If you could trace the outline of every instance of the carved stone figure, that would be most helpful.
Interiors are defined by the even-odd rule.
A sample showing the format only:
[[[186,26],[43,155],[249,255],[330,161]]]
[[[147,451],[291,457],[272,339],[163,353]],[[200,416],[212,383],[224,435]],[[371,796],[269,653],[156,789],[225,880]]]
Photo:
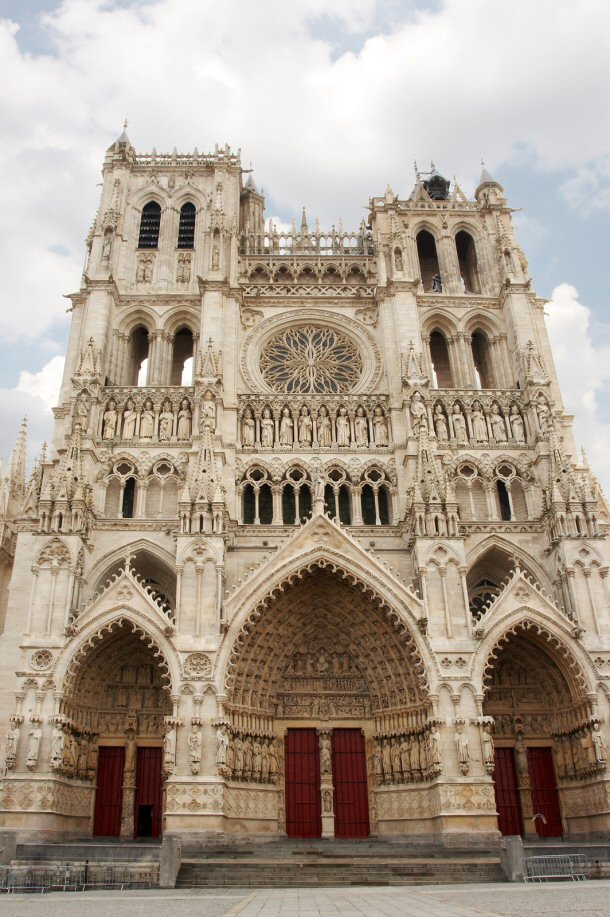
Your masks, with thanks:
[[[349,419],[346,407],[341,407],[338,412],[336,420],[336,424],[337,446],[349,446],[351,437]]]
[[[202,746],[202,736],[199,728],[195,723],[192,726],[191,732],[188,737],[189,756],[191,771],[195,775],[199,774],[201,760]]]
[[[607,761],[607,746],[603,735],[599,723],[595,723],[593,727],[592,736],[592,742],[596,763],[601,765],[605,765]]]
[[[523,777],[528,777],[529,773],[527,754],[522,738],[520,736],[517,740],[515,749],[517,769],[518,774]]]
[[[322,775],[326,775],[331,774],[332,770],[331,753],[331,745],[330,736],[324,732],[320,737],[320,770]]]
[[[217,730],[216,761],[219,768],[227,765],[227,753],[229,745],[229,740],[225,726],[220,726]]]
[[[516,404],[512,404],[510,410],[510,415],[509,415],[511,430],[513,439],[518,443],[526,443],[523,419]]]
[[[431,292],[436,293],[442,293],[442,282],[440,274],[436,273],[432,278],[432,283]]]
[[[292,446],[294,438],[294,430],[292,418],[289,407],[285,407],[282,409],[279,433],[279,439],[280,445],[287,446]]]
[[[443,409],[441,405],[437,404],[434,409],[434,429],[438,440],[443,441],[448,441],[448,428]]]
[[[260,782],[261,778],[262,762],[262,749],[261,744],[258,738],[254,736],[252,744],[252,779]]]
[[[52,730],[51,747],[51,769],[60,770],[63,764],[64,746],[65,735],[59,726],[55,725]]]
[[[176,732],[174,727],[170,727],[166,729],[163,743],[164,757],[164,769],[166,773],[173,773],[175,766],[176,733]]]
[[[82,432],[86,433],[89,425],[90,403],[86,393],[82,393],[77,401],[75,409],[75,425],[78,424]]]
[[[209,427],[212,433],[214,433],[216,428],[216,406],[213,392],[208,389],[204,394],[200,408],[200,428],[202,432],[205,427]]]
[[[400,747],[399,740],[395,737],[391,739],[391,746],[390,750],[392,771],[395,782],[399,782],[401,777],[401,770]]]
[[[468,766],[469,762],[469,748],[468,737],[464,734],[462,725],[458,724],[456,727],[455,740],[457,758],[459,765],[463,768]]]
[[[271,411],[267,406],[263,410],[260,424],[261,426],[261,446],[265,448],[272,448],[274,444],[274,422]]]
[[[332,792],[328,789],[323,792],[323,808],[324,814],[332,814],[333,809],[332,800]]]
[[[366,415],[362,406],[357,406],[354,423],[355,441],[358,446],[364,446],[368,445],[368,421]]]
[[[7,769],[12,769],[15,763],[20,735],[19,727],[13,723],[10,723],[6,734],[5,749],[5,761]]]
[[[458,444],[467,444],[469,443],[466,421],[460,405],[457,401],[453,406],[452,411],[452,422],[456,440]]]
[[[252,410],[249,408],[245,408],[242,420],[242,445],[246,447],[253,447],[255,443],[255,421]]]
[[[387,446],[389,442],[388,427],[386,419],[380,406],[376,406],[373,411],[373,415],[372,420],[374,441],[376,446]]]
[[[126,774],[133,774],[135,770],[136,748],[135,732],[129,729],[126,735],[125,750],[125,757],[124,770]]]
[[[270,757],[268,739],[263,739],[261,747],[261,782],[268,783],[270,778]]]
[[[550,410],[544,394],[540,392],[537,397],[536,404],[536,410],[539,428],[542,434],[547,434],[552,425],[551,420]]]
[[[244,779],[251,780],[253,773],[253,745],[251,736],[245,736],[243,740],[244,766]]]
[[[151,400],[147,399],[144,404],[140,422],[140,431],[139,433],[140,439],[152,439],[154,431],[154,415],[153,404]]]
[[[116,403],[112,398],[108,403],[106,411],[104,412],[103,425],[103,433],[102,435],[104,440],[111,440],[115,438],[116,433],[117,419]]]
[[[189,440],[191,435],[192,423],[192,416],[188,399],[184,398],[181,402],[178,414],[177,433],[177,439],[180,441]]]
[[[309,446],[312,444],[313,432],[313,422],[309,410],[306,406],[302,406],[297,422],[299,442],[301,446]]]
[[[167,400],[163,402],[162,409],[159,420],[159,441],[168,441],[171,439],[173,427],[173,414],[171,410],[171,403]]]
[[[391,783],[392,770],[391,761],[391,748],[389,739],[381,739],[381,746],[382,771],[385,783]]]
[[[410,767],[410,761],[409,742],[407,736],[402,736],[400,742],[400,765],[404,780],[406,780]]]
[[[494,402],[491,406],[490,421],[493,438],[495,442],[507,442],[507,433],[504,419],[500,412],[499,406]]]
[[[494,761],[494,743],[492,738],[490,725],[487,723],[483,725],[482,738],[482,745],[483,761],[485,765],[493,765]]]
[[[427,429],[428,425],[426,408],[422,396],[419,392],[415,392],[412,396],[410,405],[411,421],[411,425],[414,436],[418,436],[421,429]]]
[[[272,782],[276,783],[279,772],[280,757],[279,750],[279,740],[270,740],[269,745],[270,773]]]
[[[428,737],[428,753],[430,765],[434,767],[440,766],[442,762],[441,751],[441,737],[440,732],[437,726],[434,726],[431,730]]]
[[[332,442],[332,428],[330,419],[327,408],[324,405],[319,408],[317,422],[317,437],[319,446],[326,448],[331,446]]]
[[[234,763],[233,771],[236,779],[241,779],[243,775],[244,765],[244,753],[242,740],[239,735],[235,735],[232,742],[233,750],[233,765]]]
[[[35,725],[29,734],[26,758],[26,765],[29,770],[33,770],[36,768],[39,754],[42,731],[39,725]]]
[[[123,439],[130,440],[134,439],[137,419],[137,413],[135,409],[135,405],[133,399],[128,399],[123,414]]]
[[[219,270],[220,254],[220,250],[218,245],[214,245],[212,252],[212,258],[211,267],[213,271]]]
[[[481,404],[478,400],[474,400],[472,407],[471,418],[472,422],[473,434],[474,439],[479,442],[484,442],[488,441],[488,436],[485,418]]]
[[[403,259],[402,250],[397,247],[394,252],[395,268],[397,272],[403,272]]]

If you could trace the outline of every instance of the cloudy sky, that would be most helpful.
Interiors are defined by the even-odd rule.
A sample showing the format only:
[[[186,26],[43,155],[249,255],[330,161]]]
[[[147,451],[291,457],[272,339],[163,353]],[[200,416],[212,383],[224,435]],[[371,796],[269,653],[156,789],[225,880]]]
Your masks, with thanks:
[[[576,435],[609,492],[610,471],[605,460],[610,450],[610,320],[606,295],[610,207],[610,3],[603,0],[317,0],[251,2],[243,0],[0,0],[0,169],[4,200],[0,212],[0,455],[8,456],[23,413],[30,415],[32,453],[49,434],[69,323],[64,295],[78,289],[84,254],[84,240],[96,209],[102,156],[128,116],[130,137],[138,151],[208,150],[227,141],[253,163],[256,182],[265,186],[268,213],[289,221],[303,205],[327,227],[342,217],[347,227],[358,225],[369,196],[382,193],[388,183],[403,196],[412,188],[414,159],[424,170],[431,160],[472,194],[483,157],[489,170],[505,187],[539,294],[549,299],[548,322],[568,410],[577,414]]]

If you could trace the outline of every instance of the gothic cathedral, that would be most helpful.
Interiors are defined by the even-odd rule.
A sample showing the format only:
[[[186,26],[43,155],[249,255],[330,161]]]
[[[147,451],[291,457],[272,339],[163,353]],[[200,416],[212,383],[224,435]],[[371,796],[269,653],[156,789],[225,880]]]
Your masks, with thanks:
[[[401,837],[492,842],[502,834],[589,837],[610,830],[610,781],[607,770],[610,711],[609,507],[585,459],[577,454],[556,377],[540,300],[532,289],[526,259],[516,240],[502,186],[483,170],[473,201],[436,171],[418,175],[409,197],[387,192],[369,200],[367,217],[354,232],[300,222],[281,228],[264,217],[264,196],[229,146],[207,154],[138,154],[124,132],[106,153],[100,206],[87,239],[86,265],[79,291],[72,295],[72,323],[52,447],[26,476],[24,429],[1,487],[0,828],[27,838],[195,836]]]

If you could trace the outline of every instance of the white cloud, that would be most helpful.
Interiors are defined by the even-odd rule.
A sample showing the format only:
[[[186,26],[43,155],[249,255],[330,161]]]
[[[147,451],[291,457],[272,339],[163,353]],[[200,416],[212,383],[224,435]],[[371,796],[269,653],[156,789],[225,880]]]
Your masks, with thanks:
[[[17,390],[40,400],[49,412],[58,402],[58,397],[62,379],[65,361],[65,357],[59,355],[54,357],[37,373],[33,373],[23,370],[20,374]]]
[[[2,413],[2,423],[0,427],[0,456],[7,462],[15,443],[22,419],[27,416],[28,420],[28,463],[31,468],[34,457],[39,456],[43,442],[50,443],[53,431],[53,416],[51,408],[57,405],[65,358],[57,354],[37,373],[22,371],[17,386],[12,389],[0,389],[0,405]]]
[[[15,24],[0,20],[0,65],[12,78],[0,83],[0,112],[3,128],[0,167],[5,178],[0,223],[0,264],[4,265],[0,304],[0,333],[12,340],[34,339],[65,318],[62,295],[78,286],[84,239],[96,207],[97,183],[104,148],[118,132],[126,112],[132,119],[130,131],[138,149],[209,149],[228,140],[254,162],[257,183],[264,184],[275,208],[298,216],[302,203],[327,226],[343,217],[348,225],[357,225],[369,195],[383,192],[388,181],[401,193],[410,191],[412,158],[424,165],[432,156],[442,170],[457,173],[467,186],[476,180],[481,152],[492,170],[503,162],[533,161],[539,168],[575,170],[575,186],[565,190],[571,200],[585,180],[577,170],[593,161],[604,178],[604,157],[610,153],[610,123],[591,102],[610,81],[610,5],[604,0],[536,0],[445,0],[432,12],[374,0],[307,0],[297,4],[274,0],[259,5],[243,0],[219,4],[202,0],[156,0],[128,5],[102,0],[58,0],[58,9],[42,18],[52,54],[27,54],[20,51]],[[339,53],[344,45],[358,50]]]
[[[591,326],[591,310],[578,299],[578,292],[574,286],[564,283],[556,287],[546,309],[548,314],[547,325],[555,362],[566,410],[576,414],[575,429],[577,444],[585,448],[592,467],[603,486],[606,494],[610,494],[610,470],[607,465],[610,452],[610,422],[600,411],[600,402],[607,397],[610,380],[610,346],[599,345],[594,341]]]

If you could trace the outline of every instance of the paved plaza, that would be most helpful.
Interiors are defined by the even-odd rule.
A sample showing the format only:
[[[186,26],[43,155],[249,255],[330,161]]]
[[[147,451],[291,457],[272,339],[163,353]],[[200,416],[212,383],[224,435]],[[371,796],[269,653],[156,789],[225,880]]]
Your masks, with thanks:
[[[45,917],[79,917],[84,913],[89,917],[163,917],[170,913],[174,917],[475,917],[608,917],[610,913],[610,886],[607,881],[598,880],[582,883],[549,883],[544,885],[500,884],[441,886],[416,886],[391,888],[267,889],[256,890],[222,889],[163,890],[83,893],[52,893],[44,896],[44,904],[39,895],[7,895],[2,902],[3,917],[23,917],[40,913],[43,905]]]

